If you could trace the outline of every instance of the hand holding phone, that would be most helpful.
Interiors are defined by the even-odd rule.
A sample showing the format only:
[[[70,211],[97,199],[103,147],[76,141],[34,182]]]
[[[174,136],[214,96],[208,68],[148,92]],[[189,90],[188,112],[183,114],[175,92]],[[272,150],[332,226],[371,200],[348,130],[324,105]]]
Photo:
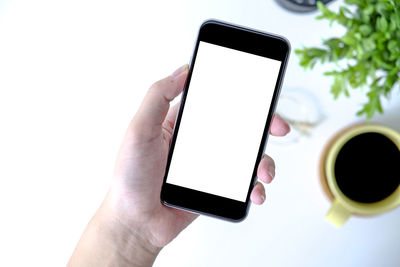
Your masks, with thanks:
[[[201,26],[195,47],[188,76],[182,96],[181,104],[176,121],[168,158],[161,194],[161,201],[167,206],[234,221],[243,220],[248,213],[250,194],[256,182],[257,167],[264,152],[270,125],[279,93],[290,50],[288,41],[281,37],[217,21],[207,21]]]
[[[68,264],[72,266],[76,264],[95,265],[112,260],[115,264],[130,262],[151,266],[159,251],[174,238],[188,225],[196,218],[195,214],[183,210],[193,208],[183,206],[178,209],[166,207],[160,203],[160,192],[164,177],[166,177],[165,166],[170,163],[172,152],[169,148],[176,119],[177,109],[169,107],[170,101],[176,97],[183,89],[188,73],[188,67],[184,66],[171,75],[155,83],[149,90],[139,109],[132,120],[128,128],[119,152],[115,168],[114,178],[106,197],[86,228]],[[269,182],[271,178],[264,174],[272,168],[267,166],[274,163],[270,157],[264,157],[256,164],[259,178],[265,182]],[[272,135],[285,135],[289,129],[287,124],[277,116],[273,119],[270,129]],[[263,203],[264,190],[261,183],[257,183],[251,190],[251,200],[259,204]],[[169,200],[169,191],[163,187],[164,201]],[[186,124],[182,118],[183,107],[181,104],[180,115],[181,125]],[[272,111],[269,111],[266,129],[269,127]],[[220,216],[218,206],[222,203],[216,203],[215,215]],[[211,107],[204,102],[200,107],[204,110]],[[210,129],[209,125],[203,124],[199,121],[201,128]],[[175,127],[175,142],[178,127]],[[211,209],[206,206],[206,212]],[[193,72],[193,58],[191,72]],[[263,139],[266,140],[264,130]],[[222,193],[229,193],[229,190]],[[219,196],[214,199],[219,200]],[[244,125],[240,124],[238,128]]]

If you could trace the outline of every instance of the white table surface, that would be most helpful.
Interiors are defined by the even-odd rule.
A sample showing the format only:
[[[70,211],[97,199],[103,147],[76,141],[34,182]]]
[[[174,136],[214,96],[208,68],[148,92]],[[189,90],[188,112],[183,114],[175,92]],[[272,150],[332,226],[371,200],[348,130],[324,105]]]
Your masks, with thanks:
[[[199,24],[207,18],[216,18],[283,35],[289,39],[293,48],[320,44],[321,40],[342,33],[341,27],[329,27],[328,23],[314,20],[315,14],[297,15],[284,10],[271,0],[133,1],[47,0],[2,0],[0,4],[0,243],[0,266],[60,266],[65,265],[87,222],[94,213],[106,192],[110,179],[116,154],[125,129],[150,84],[168,74],[189,60]],[[205,217],[199,218],[162,251],[156,261],[156,266],[400,266],[400,208],[373,218],[352,217],[340,230],[333,227],[323,219],[331,203],[321,189],[318,174],[318,163],[323,146],[336,131],[352,123],[364,120],[353,115],[365,98],[357,91],[351,99],[342,98],[335,102],[329,92],[330,79],[322,75],[322,67],[305,73],[299,66],[297,57],[292,53],[283,88],[287,90],[305,89],[316,96],[326,117],[325,121],[314,130],[311,136],[291,145],[282,146],[271,141],[266,150],[276,160],[277,172],[275,181],[267,187],[267,203],[262,206],[252,206],[248,218],[239,225]],[[386,113],[373,119],[400,131],[400,103],[397,91],[390,103],[385,103]],[[340,1],[331,6],[337,8]]]

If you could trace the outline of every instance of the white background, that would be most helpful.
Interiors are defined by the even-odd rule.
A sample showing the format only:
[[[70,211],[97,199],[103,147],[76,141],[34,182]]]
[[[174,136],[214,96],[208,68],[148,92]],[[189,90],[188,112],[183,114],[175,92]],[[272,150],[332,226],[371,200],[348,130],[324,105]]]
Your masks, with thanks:
[[[283,10],[272,0],[234,0],[108,1],[74,0],[69,1],[49,0],[1,0],[0,8],[0,266],[65,266],[85,226],[105,195],[111,176],[116,154],[126,127],[149,86],[189,60],[198,28],[205,19],[216,18],[283,35],[290,40],[293,48],[320,44],[322,39],[340,34],[342,29],[314,19],[315,14],[297,15]],[[399,266],[400,209],[372,218],[353,217],[340,229],[334,228],[323,219],[330,204],[320,186],[318,172],[318,163],[323,146],[334,133],[345,126],[364,119],[353,116],[364,98],[357,92],[352,92],[353,98],[334,101],[329,93],[330,79],[322,75],[323,69],[305,72],[298,65],[298,58],[292,53],[285,80],[283,93],[290,89],[306,89],[316,95],[327,119],[313,132],[312,136],[292,145],[280,146],[270,140],[266,151],[276,160],[276,179],[267,188],[267,203],[260,207],[252,205],[248,218],[239,225],[204,217],[198,219],[160,253],[154,266]],[[400,131],[400,101],[396,90],[390,104],[385,103],[386,113],[373,119]],[[331,6],[337,8],[340,1]]]
[[[279,61],[219,46],[204,42],[200,42],[188,93],[170,166],[167,182],[173,184],[216,195],[245,202],[261,140],[272,97],[275,87],[281,63]]]

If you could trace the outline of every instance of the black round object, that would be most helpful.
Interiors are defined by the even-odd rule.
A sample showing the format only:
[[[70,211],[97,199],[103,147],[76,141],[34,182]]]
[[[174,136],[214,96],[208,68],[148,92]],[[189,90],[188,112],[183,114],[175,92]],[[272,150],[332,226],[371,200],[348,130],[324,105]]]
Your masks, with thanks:
[[[389,138],[379,133],[370,132],[358,135],[347,141],[338,153],[334,167],[336,181],[339,188],[347,197],[355,201],[365,203],[371,203],[380,201],[391,195],[398,187],[400,183],[400,150]]]
[[[289,10],[296,12],[309,12],[313,11],[317,9],[317,7],[316,3],[319,1],[324,2],[322,3],[326,4],[334,0],[276,0],[281,6]]]

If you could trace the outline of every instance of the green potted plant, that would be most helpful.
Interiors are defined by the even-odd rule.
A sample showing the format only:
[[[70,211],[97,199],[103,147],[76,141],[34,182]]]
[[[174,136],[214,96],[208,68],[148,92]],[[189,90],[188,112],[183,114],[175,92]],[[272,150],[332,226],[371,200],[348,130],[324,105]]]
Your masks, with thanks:
[[[322,2],[318,2],[318,8],[321,14],[316,19],[326,19],[333,23],[338,23],[346,28],[346,32],[343,36],[331,38],[323,41],[323,47],[304,47],[295,51],[300,59],[300,65],[307,69],[312,69],[316,63],[333,63],[333,70],[323,73],[328,76],[332,76],[333,80],[331,91],[335,99],[341,95],[350,96],[350,89],[365,89],[368,100],[357,113],[357,115],[365,115],[369,120],[376,112],[383,113],[381,102],[382,97],[389,98],[399,84],[400,76],[400,5],[397,0],[344,0],[344,4],[335,12],[327,8]]]

